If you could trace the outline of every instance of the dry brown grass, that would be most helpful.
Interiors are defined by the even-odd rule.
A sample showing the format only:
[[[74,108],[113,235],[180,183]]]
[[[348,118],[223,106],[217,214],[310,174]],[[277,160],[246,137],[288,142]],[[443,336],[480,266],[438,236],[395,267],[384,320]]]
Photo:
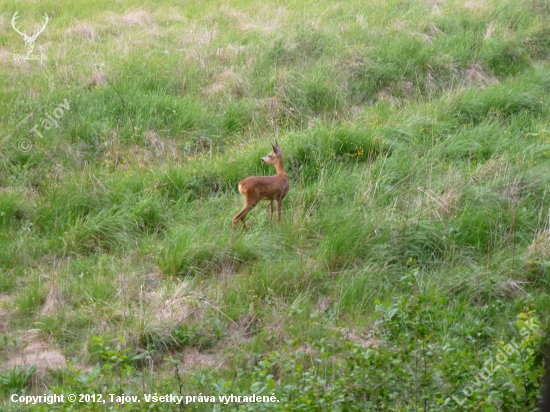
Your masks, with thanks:
[[[516,177],[516,178],[504,185],[502,189],[502,196],[506,199],[513,202],[519,202],[521,196],[529,186],[528,184],[522,181],[522,179]]]
[[[10,319],[10,314],[4,309],[0,308],[0,333],[4,333],[7,332],[9,317]]]
[[[207,97],[213,95],[228,94],[240,98],[244,96],[248,93],[248,88],[245,81],[233,69],[229,68],[216,75],[211,84],[204,88],[202,92]]]
[[[486,40],[492,38],[494,30],[494,22],[491,22],[487,28],[484,38]]]
[[[176,161],[184,156],[179,149],[175,139],[161,138],[156,131],[150,130],[146,131],[143,136],[145,140],[144,145],[137,145],[130,147],[121,143],[119,133],[113,130],[105,132],[110,135],[109,139],[99,146],[102,156],[101,160],[104,164],[119,170],[128,170],[133,167],[144,168],[156,167],[167,162]]]
[[[36,365],[38,374],[44,374],[49,370],[60,369],[66,367],[66,360],[60,351],[47,344],[35,342],[28,345],[18,354],[13,355],[8,362],[4,365],[3,370],[7,370],[12,369],[16,366],[21,366],[22,368],[26,368],[32,364]]]
[[[354,345],[359,346],[364,349],[371,347],[376,348],[383,344],[381,341],[371,336],[364,336],[360,334],[355,333],[352,331],[346,330],[342,330],[343,333],[346,339],[350,340]]]
[[[54,312],[57,306],[60,301],[61,295],[59,290],[53,282],[50,286],[49,291],[44,304],[41,311],[41,316],[47,316]]]
[[[94,71],[89,82],[88,81],[88,86],[89,88],[98,87],[98,88],[103,87],[108,84],[108,79],[106,75],[105,74],[100,72]]]
[[[13,60],[13,53],[8,50],[4,48],[0,48],[0,63],[3,65],[10,63],[10,65]]]
[[[228,64],[234,62],[236,58],[243,53],[246,49],[246,47],[241,45],[236,45],[230,44],[225,47],[216,49],[216,56],[217,60],[225,64]]]
[[[152,291],[144,293],[143,300],[145,304],[148,320],[153,321],[158,325],[170,328],[182,323],[198,311],[197,304],[197,293],[191,291],[192,289],[189,283],[185,282],[179,282],[173,288],[163,285]]]
[[[65,31],[68,35],[72,36],[79,37],[86,40],[94,40],[96,33],[95,28],[89,23],[80,23],[71,27]]]
[[[434,23],[429,23],[423,28],[423,32],[421,36],[423,38],[430,43],[433,43],[435,39],[439,38],[440,37],[446,37],[445,33],[438,28]]]
[[[57,349],[53,343],[49,340],[38,330],[30,330],[18,337],[18,346],[14,348],[10,348],[8,352],[9,360],[5,363],[0,365],[0,372],[12,369],[19,365],[23,370],[32,365],[36,365],[36,371],[32,376],[32,382],[33,386],[37,387],[41,385],[50,371],[66,368],[66,360],[61,351]]]
[[[18,73],[29,73],[31,72],[33,68],[32,64],[28,61],[22,60],[13,60],[13,56],[10,65],[11,67],[15,68]],[[34,62],[32,63],[37,63],[38,66],[38,62]]]
[[[130,26],[145,25],[151,23],[153,19],[152,15],[148,12],[144,10],[136,10],[119,17],[117,21],[123,25]]]
[[[490,10],[491,5],[489,1],[485,0],[468,0],[464,2],[463,7],[466,12],[471,13],[478,15],[482,15],[487,14]]]
[[[7,327],[8,327],[10,317],[11,317],[10,313],[8,309],[11,305],[12,298],[8,295],[0,295],[0,333],[4,333],[8,331]]]
[[[12,16],[8,16],[7,13],[1,13],[0,16],[0,32],[4,33],[11,29],[11,21],[10,21]]]
[[[278,7],[274,11],[272,7],[265,7],[256,13],[253,17],[248,13],[225,6],[222,9],[224,13],[234,19],[239,29],[243,31],[258,31],[266,34],[270,34],[274,33],[281,28],[283,22],[288,14],[286,9],[282,7]]]
[[[270,118],[273,119],[277,118],[279,111],[282,107],[281,103],[280,102],[277,98],[278,97],[271,97],[263,99],[262,104],[268,109],[270,114]]]
[[[470,86],[484,87],[497,84],[499,83],[498,79],[494,76],[488,73],[482,68],[480,64],[475,63],[466,70],[464,75],[466,84]]]
[[[217,369],[222,367],[223,362],[219,357],[214,354],[207,351],[205,352],[200,352],[197,348],[192,347],[186,348],[183,352],[183,357],[182,366],[184,371],[199,370],[206,368],[213,368]]]
[[[528,294],[524,288],[524,285],[528,284],[529,282],[518,280],[509,279],[499,284],[495,292],[500,296],[504,298],[515,298],[528,295]]]
[[[205,46],[210,45],[216,38],[218,34],[214,24],[211,22],[207,25],[199,25],[195,23],[188,28],[185,32],[184,36],[180,38],[180,46],[184,48],[190,46],[194,46],[190,49],[196,50],[196,48],[201,49]]]
[[[506,174],[508,166],[505,160],[496,157],[492,157],[484,163],[479,166],[475,172],[473,178],[474,181],[493,180],[505,174]]]
[[[537,231],[534,236],[533,240],[527,250],[527,259],[539,259],[546,260],[550,255],[550,231],[547,227],[546,229]]]
[[[464,184],[460,174],[457,172],[449,171],[446,181],[444,192],[439,193],[429,188],[424,188],[418,187],[419,194],[417,196],[415,200],[415,207],[420,210],[422,210],[431,217],[441,221],[445,220],[456,212],[457,208],[457,204]]]
[[[154,15],[144,10],[136,10],[123,15],[111,13],[105,18],[103,30],[115,36],[113,52],[127,54],[139,49],[148,49],[155,48],[157,43],[157,37],[162,33],[159,27],[155,22]]]

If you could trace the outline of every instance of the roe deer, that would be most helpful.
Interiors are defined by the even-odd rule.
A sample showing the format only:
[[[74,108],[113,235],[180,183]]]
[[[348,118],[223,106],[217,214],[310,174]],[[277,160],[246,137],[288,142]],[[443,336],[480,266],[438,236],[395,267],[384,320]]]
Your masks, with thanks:
[[[260,200],[270,200],[270,220],[272,220],[273,212],[273,201],[277,201],[278,222],[280,223],[281,219],[281,214],[282,202],[289,189],[289,179],[283,167],[282,156],[281,150],[277,141],[275,141],[275,146],[272,145],[273,150],[267,155],[261,158],[262,162],[275,165],[276,173],[274,176],[251,176],[241,181],[238,186],[239,192],[244,195],[245,203],[243,210],[233,218],[232,222],[234,227],[240,220],[244,224],[245,218],[248,212],[257,205]]]

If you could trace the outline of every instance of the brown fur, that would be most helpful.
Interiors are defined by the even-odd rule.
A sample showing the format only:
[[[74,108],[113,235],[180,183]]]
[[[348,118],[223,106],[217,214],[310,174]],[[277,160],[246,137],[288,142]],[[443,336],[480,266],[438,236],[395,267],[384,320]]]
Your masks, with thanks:
[[[236,225],[240,220],[244,224],[245,218],[248,212],[258,204],[260,200],[270,200],[270,219],[272,219],[273,211],[273,201],[277,201],[278,222],[280,223],[281,217],[282,202],[289,189],[289,179],[284,169],[282,159],[282,153],[276,140],[272,152],[261,158],[262,162],[275,165],[276,173],[274,176],[251,176],[241,181],[238,186],[239,192],[245,197],[245,204],[243,210],[233,218],[233,225]]]

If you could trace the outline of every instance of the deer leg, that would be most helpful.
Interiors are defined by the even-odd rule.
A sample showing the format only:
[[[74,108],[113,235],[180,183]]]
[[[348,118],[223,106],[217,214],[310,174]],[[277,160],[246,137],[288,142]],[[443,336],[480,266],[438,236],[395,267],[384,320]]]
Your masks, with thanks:
[[[243,210],[233,218],[232,222],[233,226],[237,224],[240,219],[244,225],[244,223],[246,215],[254,206],[245,206]]]
[[[253,201],[255,200],[249,201],[245,200],[245,204],[243,210],[238,214],[234,217],[232,222],[233,226],[237,224],[240,219],[244,225],[245,218],[248,212],[252,209],[257,205],[258,201]]]
[[[273,212],[274,208],[273,210],[273,200],[270,200],[270,221],[272,220]]]
[[[281,215],[282,203],[282,199],[278,199],[277,209],[278,215],[278,223],[282,222],[281,221]]]
[[[246,215],[252,208],[248,207],[246,207],[238,214],[234,217],[232,221],[232,225],[234,226],[241,220],[244,225],[244,222]]]

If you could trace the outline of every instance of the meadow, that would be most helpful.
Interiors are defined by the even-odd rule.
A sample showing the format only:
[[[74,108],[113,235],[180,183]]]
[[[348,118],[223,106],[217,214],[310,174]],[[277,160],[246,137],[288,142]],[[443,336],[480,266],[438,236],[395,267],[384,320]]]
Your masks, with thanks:
[[[102,394],[108,402],[34,404],[29,410],[138,411],[201,410],[362,411],[537,411],[544,367],[543,352],[550,310],[550,199],[546,199],[550,178],[550,4],[542,0],[451,0],[295,1],[252,2],[247,0],[171,2],[167,0],[28,2],[0,1],[0,409],[26,411],[28,406],[12,401],[12,394]],[[274,168],[259,161],[278,140],[290,185],[279,224],[269,219],[269,202],[262,202],[247,216],[247,227],[232,228],[231,219],[243,208],[237,182],[251,175],[272,175]],[[17,11],[16,27],[30,34],[44,26],[44,14],[51,18],[34,43],[34,61],[14,57],[26,54],[25,43],[11,25]],[[146,401],[146,393],[205,397],[185,404]],[[278,402],[219,402],[218,396],[274,395]],[[108,394],[138,396],[142,402],[112,402]]]

